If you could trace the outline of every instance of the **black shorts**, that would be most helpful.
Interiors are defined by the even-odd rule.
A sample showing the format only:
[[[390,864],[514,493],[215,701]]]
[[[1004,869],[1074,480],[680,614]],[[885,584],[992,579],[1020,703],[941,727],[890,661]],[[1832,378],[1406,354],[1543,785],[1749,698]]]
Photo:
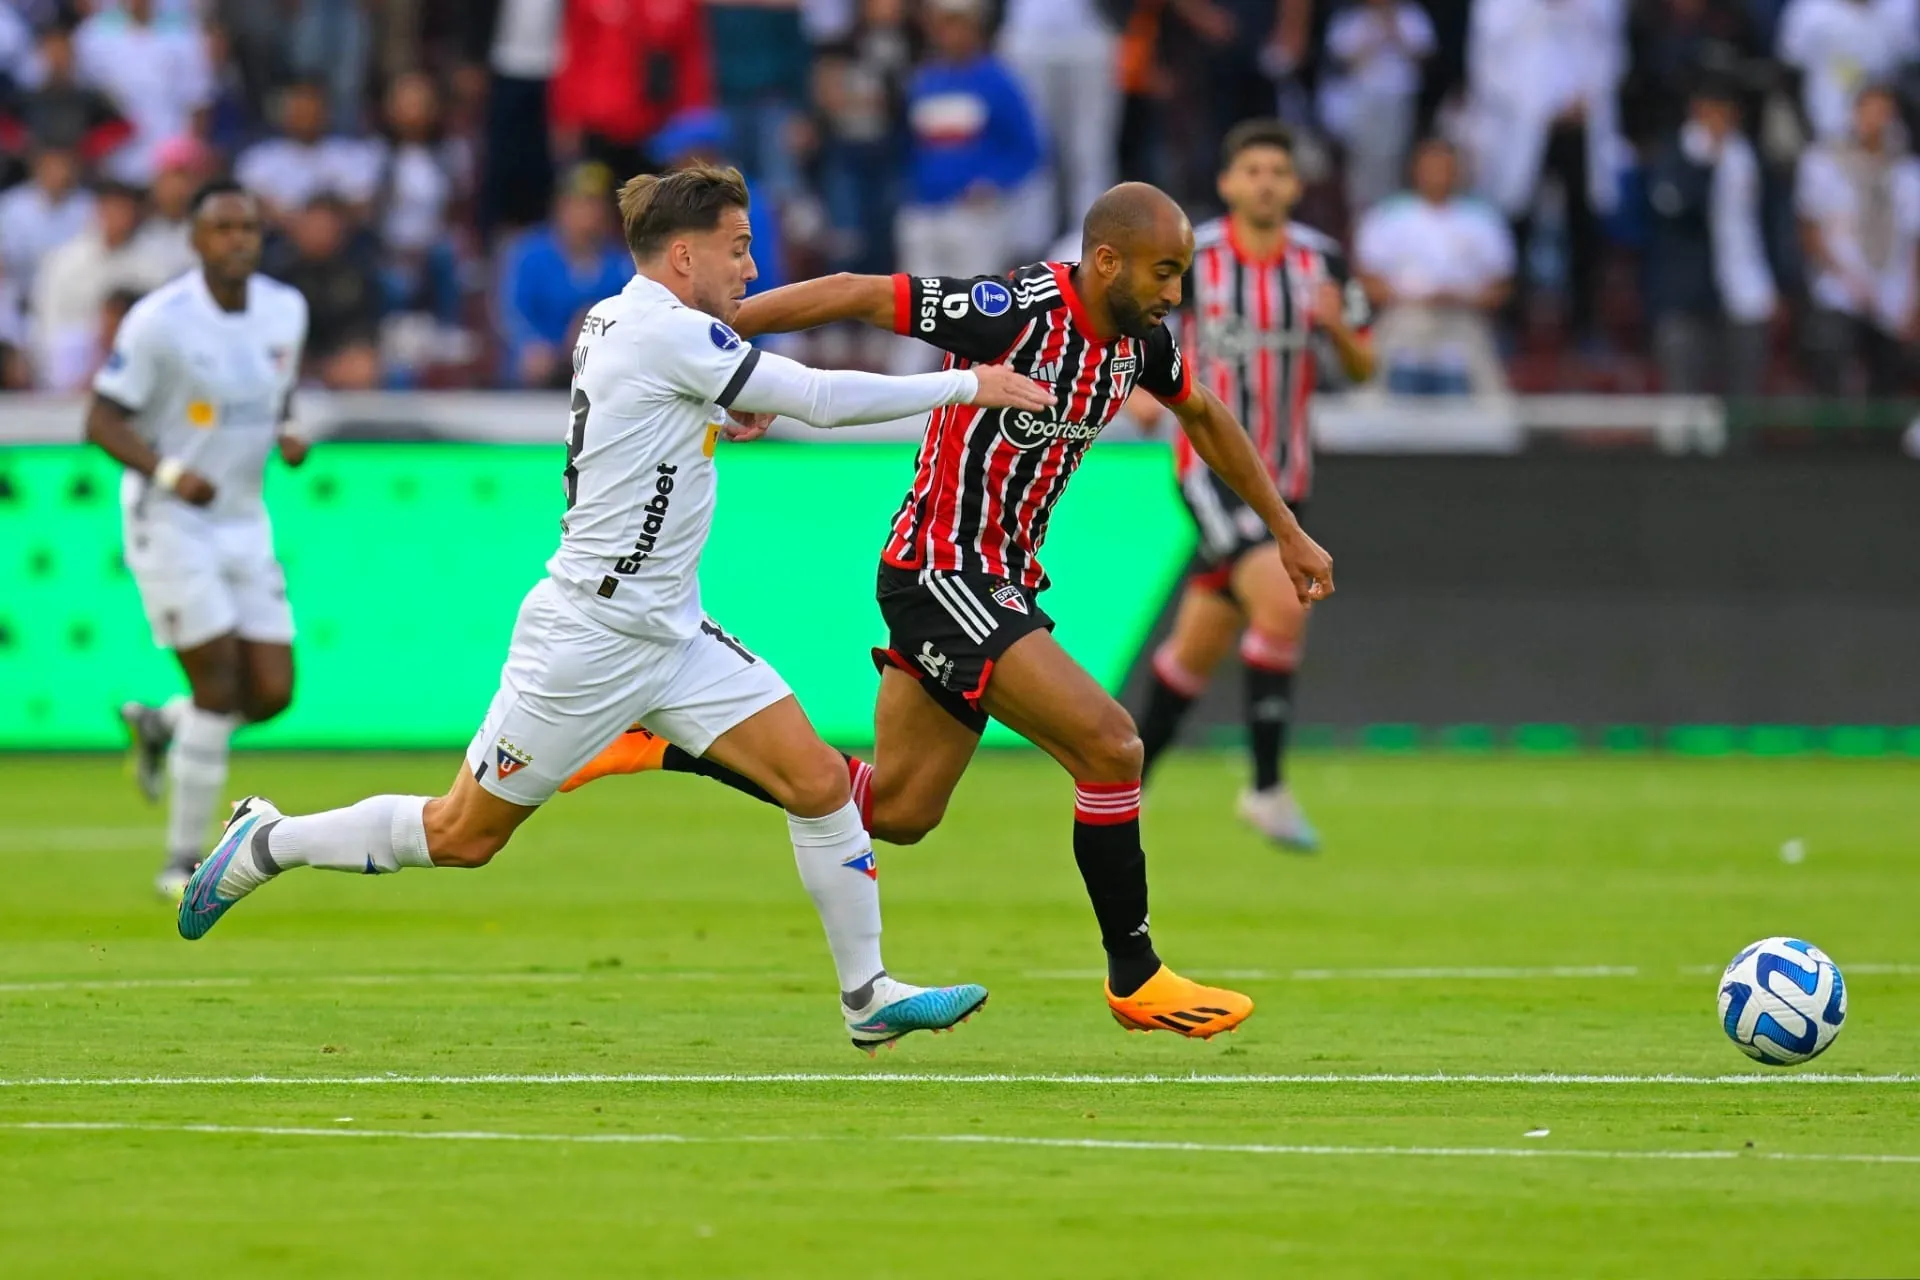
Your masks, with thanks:
[[[1231,576],[1241,558],[1275,540],[1260,516],[1217,476],[1205,467],[1195,467],[1179,486],[1181,498],[1196,526],[1199,542],[1185,575],[1193,586],[1232,598]],[[1287,504],[1297,517],[1304,517],[1304,500]]]
[[[1002,578],[969,572],[945,572],[927,575],[882,562],[877,578],[877,601],[889,631],[888,648],[872,650],[876,669],[896,668],[914,677],[933,700],[976,734],[983,732],[989,718],[979,705],[996,660],[1015,642],[1036,630],[1052,631],[1055,622],[1039,605],[1032,590]]]

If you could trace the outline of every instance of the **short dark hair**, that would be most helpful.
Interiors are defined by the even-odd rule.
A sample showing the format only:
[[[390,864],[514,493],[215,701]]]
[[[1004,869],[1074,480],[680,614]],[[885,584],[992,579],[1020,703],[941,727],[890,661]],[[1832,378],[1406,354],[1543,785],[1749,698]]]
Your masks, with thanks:
[[[1222,171],[1229,169],[1241,154],[1252,149],[1266,147],[1278,149],[1292,156],[1295,145],[1294,131],[1278,119],[1256,118],[1242,121],[1228,131],[1221,146],[1220,167]]]
[[[196,191],[188,207],[189,220],[197,219],[206,203],[212,199],[224,195],[235,194],[252,198],[252,193],[237,181],[230,177],[218,177],[203,183]]]
[[[691,231],[710,231],[718,226],[723,213],[730,208],[748,209],[750,196],[744,179],[738,169],[693,163],[663,175],[640,175],[628,180],[619,190],[618,203],[626,243],[636,260],[645,260],[659,253],[675,234]]]

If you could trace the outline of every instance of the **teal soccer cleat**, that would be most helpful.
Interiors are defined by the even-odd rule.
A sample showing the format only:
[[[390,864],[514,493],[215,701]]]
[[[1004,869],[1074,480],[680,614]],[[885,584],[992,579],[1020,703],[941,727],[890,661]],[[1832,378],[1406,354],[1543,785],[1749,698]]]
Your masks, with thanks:
[[[240,900],[278,872],[262,868],[251,845],[251,838],[263,825],[282,817],[276,807],[261,797],[251,795],[237,804],[217,846],[189,878],[178,908],[177,924],[180,935],[189,941],[201,938]]]
[[[883,975],[875,981],[872,998],[861,1010],[843,1008],[847,1029],[854,1046],[872,1055],[878,1048],[916,1031],[939,1031],[951,1029],[979,1010],[988,1000],[988,990],[974,983],[934,988],[918,988]]]

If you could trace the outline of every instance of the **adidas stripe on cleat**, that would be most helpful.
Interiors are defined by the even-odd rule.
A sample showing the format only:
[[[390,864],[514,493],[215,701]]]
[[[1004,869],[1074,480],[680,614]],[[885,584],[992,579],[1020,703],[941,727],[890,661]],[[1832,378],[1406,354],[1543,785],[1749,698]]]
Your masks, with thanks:
[[[1162,965],[1152,978],[1128,996],[1119,997],[1106,987],[1106,998],[1115,1021],[1130,1031],[1170,1031],[1189,1038],[1209,1039],[1215,1034],[1236,1029],[1253,1011],[1252,999],[1233,991],[1205,986],[1184,978]]]

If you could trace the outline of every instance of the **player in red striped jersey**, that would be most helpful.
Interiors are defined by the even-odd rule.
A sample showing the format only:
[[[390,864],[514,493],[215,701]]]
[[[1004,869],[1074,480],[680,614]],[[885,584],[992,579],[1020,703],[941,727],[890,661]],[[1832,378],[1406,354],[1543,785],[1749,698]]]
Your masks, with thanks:
[[[1350,380],[1364,381],[1374,370],[1366,295],[1332,238],[1288,219],[1301,187],[1293,168],[1291,135],[1278,121],[1252,120],[1231,130],[1224,143],[1218,190],[1229,212],[1195,230],[1196,255],[1185,307],[1185,338],[1195,377],[1237,413],[1287,503],[1298,516],[1312,488],[1308,413],[1319,363],[1330,353]],[[1237,637],[1243,661],[1253,783],[1239,798],[1240,815],[1282,846],[1311,852],[1319,838],[1282,780],[1281,768],[1306,615],[1262,515],[1236,495],[1183,438],[1175,443],[1180,492],[1195,522],[1200,540],[1172,634],[1153,656],[1153,685],[1140,723],[1147,768],[1173,739],[1179,723]]]
[[[1178,205],[1154,187],[1126,183],[1103,196],[1087,215],[1079,264],[1037,263],[1006,276],[959,279],[840,275],[777,289],[744,303],[735,325],[747,336],[856,320],[917,336],[946,351],[948,367],[1002,363],[1056,389],[1052,413],[940,411],[931,416],[912,488],[895,517],[879,569],[878,597],[891,642],[874,656],[882,671],[873,766],[849,762],[870,832],[893,843],[915,843],[938,823],[991,715],[1050,753],[1076,780],[1073,848],[1108,952],[1108,1006],[1123,1026],[1203,1037],[1237,1026],[1253,1009],[1244,994],[1193,984],[1161,963],[1149,938],[1145,857],[1138,828],[1142,745],[1131,716],[1056,643],[1038,597],[1048,583],[1037,557],[1055,504],[1091,444],[1137,386],[1171,406],[1194,450],[1266,521],[1302,600],[1319,600],[1332,592],[1331,561],[1291,515],[1245,431],[1215,394],[1193,381],[1165,319],[1179,303],[1193,255],[1193,231]],[[631,733],[575,780],[657,766],[705,774],[752,792],[717,766]]]

